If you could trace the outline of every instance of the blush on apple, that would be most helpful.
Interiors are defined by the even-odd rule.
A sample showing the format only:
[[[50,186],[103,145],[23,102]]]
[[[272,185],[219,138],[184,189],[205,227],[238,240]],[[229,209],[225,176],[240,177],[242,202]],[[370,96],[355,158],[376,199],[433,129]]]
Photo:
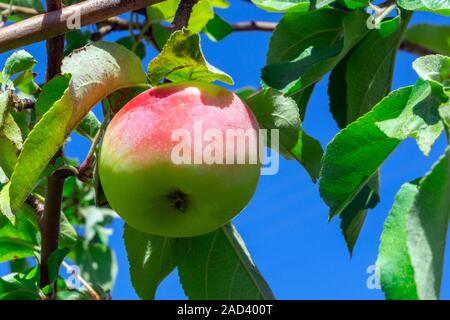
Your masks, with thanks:
[[[99,175],[107,199],[114,210],[131,226],[138,230],[151,234],[172,237],[184,237],[200,235],[217,229],[238,214],[247,204],[255,191],[260,174],[260,161],[247,161],[243,163],[230,163],[226,156],[227,151],[235,151],[238,157],[248,159],[253,158],[251,148],[229,147],[235,139],[229,136],[228,132],[246,131],[247,146],[258,139],[258,125],[252,113],[242,100],[233,93],[213,84],[190,82],[179,84],[166,84],[151,89],[137,96],[119,111],[108,126],[102,144],[99,162]],[[180,143],[184,143],[182,152],[189,152],[182,159],[194,159],[190,163],[174,161],[174,157],[180,150]],[[174,132],[183,132],[191,136],[192,140],[180,141],[175,138]],[[211,143],[198,146],[199,128]],[[197,161],[204,158],[207,147],[214,156],[215,161]],[[189,151],[184,147],[192,147]]]

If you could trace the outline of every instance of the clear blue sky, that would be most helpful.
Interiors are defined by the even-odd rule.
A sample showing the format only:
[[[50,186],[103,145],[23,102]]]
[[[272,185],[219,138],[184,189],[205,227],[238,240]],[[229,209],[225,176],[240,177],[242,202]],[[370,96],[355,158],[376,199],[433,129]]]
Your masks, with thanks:
[[[402,144],[385,163],[381,171],[381,202],[369,214],[351,260],[339,227],[339,218],[327,223],[327,208],[319,196],[317,185],[313,184],[301,166],[297,162],[281,160],[279,174],[272,176],[262,176],[256,194],[246,209],[234,221],[257,265],[279,299],[383,299],[385,295],[379,290],[370,290],[366,288],[367,267],[375,263],[383,224],[397,191],[402,184],[423,175],[442,153],[446,145],[444,139],[439,139],[429,157],[424,157],[410,138]],[[203,36],[202,43],[204,52],[209,62],[232,76],[236,84],[230,89],[237,89],[247,86],[257,87],[259,83],[259,73],[264,64],[270,34],[261,32],[234,33],[216,44]],[[304,126],[308,133],[319,140],[324,147],[339,130],[328,111],[327,77],[317,85],[309,105]],[[122,239],[122,222],[118,220],[114,223],[114,232],[110,243],[115,248],[119,264],[119,274],[112,295],[114,299],[136,299],[129,277],[127,260]],[[253,5],[240,0],[230,0],[231,8],[217,12],[230,22],[253,20],[277,21],[281,15],[264,12]],[[414,56],[400,52],[397,58],[393,88],[414,84],[417,77],[411,66]],[[173,273],[162,284],[157,294],[157,299],[185,299],[178,281],[177,274]],[[88,145],[82,138],[74,137],[67,146],[67,155],[80,159],[84,158]],[[42,43],[25,48],[40,62],[36,69],[42,81],[45,70],[45,47]],[[415,13],[411,23],[449,24],[448,18],[426,13]],[[442,298],[450,299],[450,251],[447,247],[446,267],[442,289]],[[156,51],[149,49],[144,65],[155,55]],[[1,67],[9,54],[1,54],[0,61]],[[0,274],[7,272],[7,266],[0,264]],[[110,41],[126,34],[110,36]]]

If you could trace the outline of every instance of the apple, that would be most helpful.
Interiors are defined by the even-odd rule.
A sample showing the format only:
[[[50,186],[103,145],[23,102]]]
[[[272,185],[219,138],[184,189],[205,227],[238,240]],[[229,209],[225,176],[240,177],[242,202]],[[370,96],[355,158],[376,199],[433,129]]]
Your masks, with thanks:
[[[259,158],[255,162],[254,141],[258,141],[258,125],[251,111],[237,95],[221,87],[206,83],[188,82],[176,84],[164,84],[148,90],[133,98],[113,117],[104,135],[99,158],[99,175],[105,195],[111,207],[133,228],[149,234],[171,237],[188,237],[208,233],[222,226],[242,211],[254,194],[259,179],[261,167]],[[232,136],[237,133],[246,133],[243,141],[239,135]],[[239,138],[244,145],[238,143]]]

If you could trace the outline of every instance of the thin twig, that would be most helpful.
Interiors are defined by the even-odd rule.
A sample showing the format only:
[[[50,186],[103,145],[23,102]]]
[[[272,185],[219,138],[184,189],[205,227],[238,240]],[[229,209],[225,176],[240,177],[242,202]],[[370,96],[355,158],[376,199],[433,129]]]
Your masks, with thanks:
[[[94,300],[101,300],[101,297],[92,287],[79,273],[64,261],[63,260],[62,265],[62,266],[80,282],[86,289],[89,294],[92,298]]]
[[[417,44],[412,43],[406,40],[403,40],[400,45],[400,50],[419,56],[423,56],[433,54],[435,54],[435,52],[431,50],[421,46]]]
[[[81,178],[86,175],[87,170],[89,169],[92,163],[97,146],[103,134],[107,121],[103,121],[102,125],[101,126],[95,136],[93,140],[89,150],[84,160],[81,164],[78,169],[78,177]]]
[[[7,3],[0,3],[0,9],[4,10],[6,10],[1,13],[14,14],[21,14],[29,16],[33,16],[38,14],[40,13],[36,10],[32,8],[21,6],[15,5],[11,5],[11,6]]]

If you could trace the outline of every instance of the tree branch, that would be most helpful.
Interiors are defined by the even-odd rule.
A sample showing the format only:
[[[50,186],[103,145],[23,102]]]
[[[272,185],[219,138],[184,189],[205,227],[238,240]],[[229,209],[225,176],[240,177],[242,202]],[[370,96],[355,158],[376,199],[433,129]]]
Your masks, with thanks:
[[[163,1],[161,0],[87,0],[61,9],[43,14],[36,15],[22,21],[0,28],[0,53],[5,52],[23,46],[51,38],[65,33],[71,31],[72,23],[77,17],[80,18],[80,26],[84,26],[97,23],[111,17],[119,15],[126,12],[142,8]]]
[[[62,197],[64,182],[58,175],[53,174],[47,178],[47,184],[44,209],[44,213],[42,218],[41,229],[41,239],[42,237],[41,248],[40,275],[40,287],[43,288],[50,284],[48,265],[51,254],[58,249],[60,229],[61,209]],[[46,78],[47,82],[61,72],[61,66],[63,57],[64,43],[64,34],[48,40],[46,45],[47,49],[47,69]],[[62,10],[61,0],[46,0],[48,11]],[[64,154],[61,148],[54,157],[53,161]],[[51,298],[56,298],[56,286],[54,283]]]
[[[412,43],[406,40],[403,40],[400,45],[399,49],[406,52],[419,56],[423,56],[432,54],[436,53],[433,51],[423,47],[417,44]]]
[[[181,0],[181,1],[175,14],[174,21],[173,19],[172,25],[174,30],[180,30],[184,27],[187,27],[194,5],[199,1],[197,0]]]

